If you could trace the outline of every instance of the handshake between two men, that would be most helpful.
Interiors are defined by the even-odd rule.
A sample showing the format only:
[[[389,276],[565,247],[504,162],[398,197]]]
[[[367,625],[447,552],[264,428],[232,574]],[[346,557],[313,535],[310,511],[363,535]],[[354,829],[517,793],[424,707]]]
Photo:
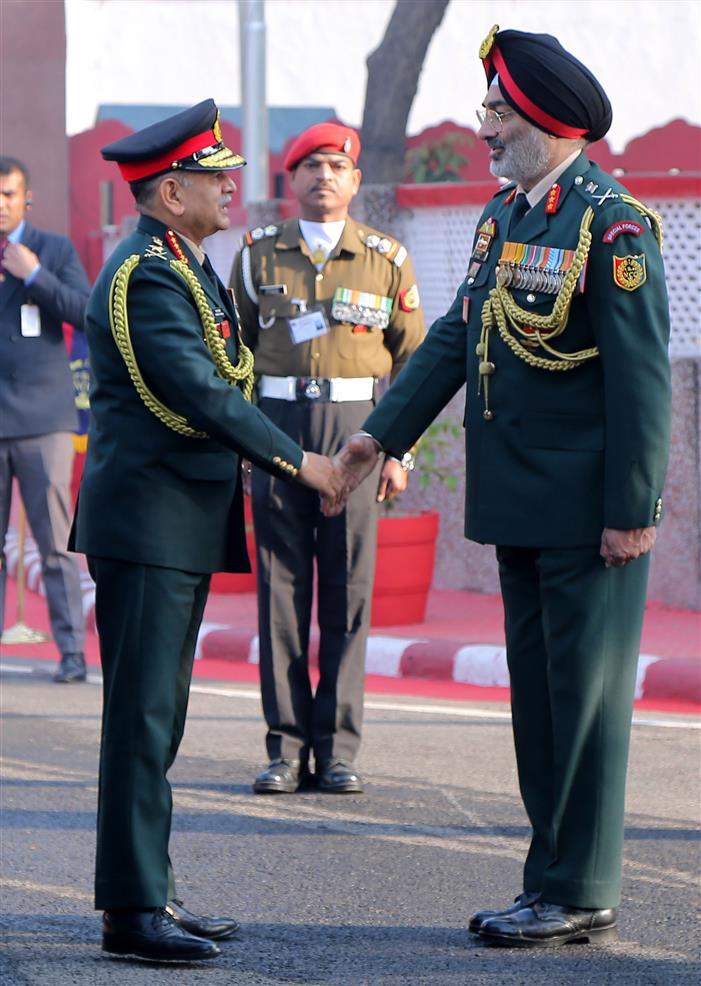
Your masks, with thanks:
[[[369,434],[358,433],[351,436],[341,450],[332,458],[307,451],[298,478],[304,484],[320,492],[322,513],[329,518],[341,513],[350,495],[370,474],[375,468],[382,451],[380,443]],[[408,480],[406,471],[396,459],[387,456],[382,467],[378,487],[377,502],[392,498],[406,489]]]

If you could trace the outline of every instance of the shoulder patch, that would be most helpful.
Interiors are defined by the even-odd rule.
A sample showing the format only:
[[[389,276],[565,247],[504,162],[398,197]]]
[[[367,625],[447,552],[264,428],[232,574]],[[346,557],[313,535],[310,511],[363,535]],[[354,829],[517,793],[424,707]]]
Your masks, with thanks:
[[[247,231],[244,236],[244,243],[249,246],[265,238],[277,235],[279,231],[279,226],[272,224],[270,224],[264,227],[259,226]]]
[[[637,255],[613,256],[613,280],[617,286],[629,292],[635,291],[647,281],[646,261],[645,254]]]

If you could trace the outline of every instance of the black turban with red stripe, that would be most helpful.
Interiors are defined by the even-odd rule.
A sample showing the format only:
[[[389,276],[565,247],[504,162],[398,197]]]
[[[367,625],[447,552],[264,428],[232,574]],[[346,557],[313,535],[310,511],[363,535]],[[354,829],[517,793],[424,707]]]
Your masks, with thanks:
[[[605,92],[593,74],[552,36],[511,30],[500,31],[496,25],[481,47],[480,52],[489,84],[498,73],[498,84],[505,100],[517,112],[535,126],[549,134],[572,139],[583,138],[590,142],[601,139],[609,130],[612,119],[611,105]]]

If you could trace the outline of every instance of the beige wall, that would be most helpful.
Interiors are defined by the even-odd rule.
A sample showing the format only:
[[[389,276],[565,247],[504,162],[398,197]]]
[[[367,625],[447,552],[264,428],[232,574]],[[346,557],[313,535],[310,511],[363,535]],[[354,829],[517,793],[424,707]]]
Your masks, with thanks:
[[[20,158],[29,167],[34,200],[30,221],[36,226],[64,234],[68,232],[68,148],[65,123],[65,66],[66,46],[63,0],[0,0],[0,154]]]

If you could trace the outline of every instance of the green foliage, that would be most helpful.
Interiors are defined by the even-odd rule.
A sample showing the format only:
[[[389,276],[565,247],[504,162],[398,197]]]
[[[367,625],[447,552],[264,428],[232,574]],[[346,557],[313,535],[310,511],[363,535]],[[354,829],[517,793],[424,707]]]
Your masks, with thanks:
[[[415,455],[415,467],[409,476],[410,487],[418,486],[419,491],[426,491],[432,483],[441,482],[447,490],[454,492],[458,487],[459,478],[450,466],[445,465],[445,452],[452,448],[454,441],[462,437],[462,426],[454,419],[441,419],[433,422],[424,433],[418,443]],[[401,494],[393,499],[385,502],[385,511],[390,512],[401,503]]]
[[[434,142],[409,150],[406,155],[406,169],[410,180],[419,183],[450,182],[459,182],[463,180],[460,174],[460,169],[469,163],[469,158],[461,151],[474,144],[474,139],[469,134],[449,133]]]

